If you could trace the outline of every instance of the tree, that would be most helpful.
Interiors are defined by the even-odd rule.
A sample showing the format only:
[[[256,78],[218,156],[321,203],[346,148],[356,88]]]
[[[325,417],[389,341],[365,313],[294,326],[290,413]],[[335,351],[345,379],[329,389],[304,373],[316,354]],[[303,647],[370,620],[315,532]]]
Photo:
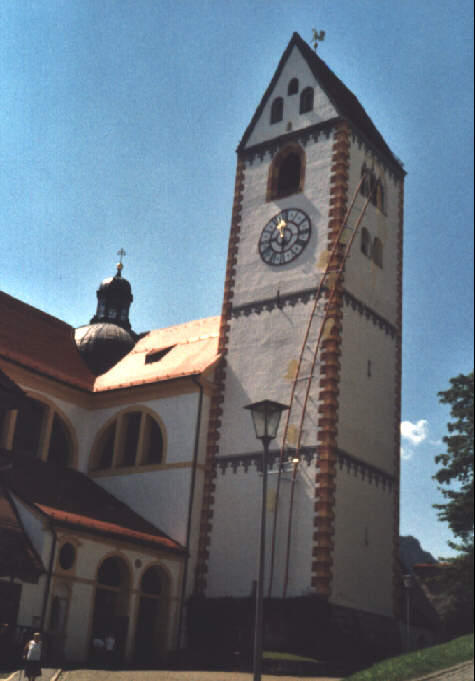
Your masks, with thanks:
[[[443,465],[433,477],[438,481],[440,490],[447,501],[443,504],[435,504],[440,519],[448,523],[455,536],[461,540],[462,544],[449,543],[451,547],[464,551],[473,551],[474,513],[474,398],[474,376],[473,372],[467,375],[462,374],[450,380],[451,388],[438,393],[440,403],[451,404],[451,416],[456,420],[448,423],[449,435],[443,438],[448,451],[435,457],[435,462]],[[456,487],[445,488],[454,483],[458,483]]]
[[[439,488],[446,500],[444,504],[434,504],[440,519],[448,523],[458,542],[449,542],[449,546],[459,551],[459,555],[449,561],[448,569],[443,577],[438,580],[445,595],[445,604],[443,618],[446,634],[449,638],[473,630],[473,580],[474,558],[474,418],[474,373],[466,375],[462,374],[449,380],[452,386],[446,391],[438,392],[440,403],[451,405],[451,417],[455,420],[448,423],[448,435],[443,438],[447,446],[447,452],[436,456],[435,461],[442,466],[433,477],[439,484]]]

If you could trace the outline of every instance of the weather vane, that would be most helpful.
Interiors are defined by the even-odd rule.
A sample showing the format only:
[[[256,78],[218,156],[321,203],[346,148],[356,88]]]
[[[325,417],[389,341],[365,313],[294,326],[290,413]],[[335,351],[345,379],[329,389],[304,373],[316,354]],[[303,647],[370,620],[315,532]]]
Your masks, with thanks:
[[[319,42],[322,42],[325,38],[325,31],[323,30],[317,31],[316,29],[312,29],[313,37],[313,41],[312,39],[314,49],[316,53],[318,46]]]

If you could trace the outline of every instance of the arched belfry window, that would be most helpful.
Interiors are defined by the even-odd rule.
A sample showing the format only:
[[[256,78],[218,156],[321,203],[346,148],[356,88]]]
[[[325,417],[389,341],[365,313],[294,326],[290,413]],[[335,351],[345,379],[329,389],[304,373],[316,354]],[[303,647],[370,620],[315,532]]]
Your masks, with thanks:
[[[16,412],[16,418],[9,420],[9,426],[12,430],[8,437],[13,441],[13,449],[31,454],[42,460],[60,467],[72,466],[74,457],[73,448],[73,438],[71,428],[63,415],[59,413],[53,404],[30,398],[27,403]]]
[[[302,191],[304,186],[305,172],[305,153],[302,147],[297,144],[290,144],[275,156],[270,167],[268,182],[267,200],[271,200],[291,195]]]
[[[385,208],[385,200],[384,187],[381,179],[376,180],[375,195],[375,205],[380,211],[384,212]]]
[[[301,93],[300,98],[300,114],[306,113],[313,110],[314,104],[314,89],[310,87],[306,87]]]
[[[368,257],[371,257],[371,238],[367,229],[364,226],[361,231],[361,252]]]
[[[361,169],[361,176],[363,179],[360,190],[362,195],[367,198],[369,197],[371,203],[381,211],[384,212],[385,208],[385,198],[384,185],[381,178],[377,178],[374,170],[367,167],[364,162]]]
[[[288,88],[288,95],[293,95],[298,93],[299,89],[299,82],[297,78],[293,78],[289,81]]]
[[[90,470],[98,471],[116,468],[130,467],[163,463],[165,446],[164,431],[156,416],[146,411],[140,410],[130,410],[120,414],[102,430],[93,448]]]
[[[374,262],[378,267],[383,268],[383,245],[381,240],[377,236],[374,240],[372,248],[372,258]]]
[[[282,97],[277,97],[272,103],[271,111],[271,115],[270,124],[274,124],[283,120],[283,109],[284,103]]]

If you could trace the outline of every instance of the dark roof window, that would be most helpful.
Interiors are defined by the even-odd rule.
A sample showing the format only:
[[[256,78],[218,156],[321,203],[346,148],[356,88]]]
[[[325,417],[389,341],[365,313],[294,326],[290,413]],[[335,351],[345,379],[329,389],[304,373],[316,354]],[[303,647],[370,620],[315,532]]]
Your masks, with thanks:
[[[293,95],[298,93],[299,89],[299,82],[297,78],[293,78],[289,81],[288,88],[288,95]]]
[[[175,346],[174,345],[162,349],[157,351],[152,352],[146,355],[145,360],[146,364],[154,363],[159,361],[172,350]]]
[[[306,87],[302,92],[300,98],[300,114],[306,113],[313,110],[314,104],[314,89],[310,87]]]
[[[283,97],[278,97],[272,102],[270,124],[274,124],[283,120]]]

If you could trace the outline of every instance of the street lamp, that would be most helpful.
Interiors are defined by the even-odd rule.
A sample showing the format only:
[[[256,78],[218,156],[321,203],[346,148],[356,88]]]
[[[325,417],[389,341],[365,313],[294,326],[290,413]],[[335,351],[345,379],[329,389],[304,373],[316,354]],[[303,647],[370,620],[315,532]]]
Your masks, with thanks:
[[[265,555],[265,520],[267,485],[267,461],[270,441],[276,437],[282,411],[287,410],[288,406],[268,400],[264,400],[243,407],[251,411],[256,437],[262,441],[263,445],[262,470],[262,495],[260,541],[258,583],[257,581],[254,645],[253,681],[261,681],[263,637],[263,602]]]
[[[409,574],[405,574],[403,577],[403,582],[404,588],[406,592],[406,651],[409,652],[411,647],[410,634],[410,592],[413,585],[413,577]]]

